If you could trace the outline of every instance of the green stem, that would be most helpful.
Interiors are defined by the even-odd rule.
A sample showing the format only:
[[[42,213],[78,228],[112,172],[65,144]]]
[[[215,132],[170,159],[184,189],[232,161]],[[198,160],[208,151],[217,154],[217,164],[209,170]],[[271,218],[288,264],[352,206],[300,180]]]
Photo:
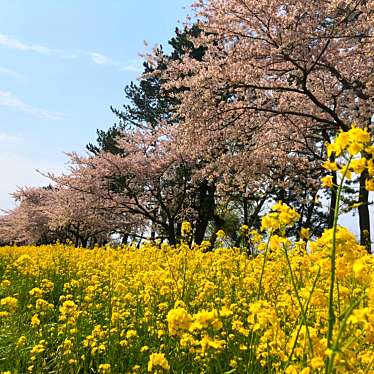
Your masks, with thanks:
[[[270,235],[267,242],[264,254],[263,264],[262,265],[260,277],[258,290],[257,297],[258,301],[260,299],[261,293],[262,283],[264,272],[267,256],[269,244],[270,244],[270,240],[272,236],[272,234],[270,234]]]
[[[335,315],[333,301],[333,295],[335,283],[336,261],[336,238],[337,226],[339,215],[339,211],[342,189],[343,185],[352,157],[350,156],[343,175],[342,176],[340,183],[338,187],[336,200],[334,212],[333,227],[332,247],[330,259],[330,270],[331,268],[330,279],[329,295],[328,304],[328,330],[327,334],[328,348],[331,349],[332,343],[333,330],[335,322]],[[328,364],[326,366],[326,373],[329,373],[330,364],[333,365],[330,361],[332,361],[330,356],[328,360]]]
[[[320,275],[320,271],[321,269],[319,266],[317,274],[314,280],[311,291],[310,290],[309,296],[306,302],[304,307],[305,309],[305,313],[307,313],[312,296],[313,293]],[[295,350],[298,339],[302,326],[302,324],[300,324],[296,335],[295,340],[290,353],[288,357],[287,365],[287,367],[292,357],[294,350]],[[298,318],[299,319],[302,314],[302,312],[301,312]]]
[[[283,244],[283,248],[291,276],[291,280],[296,296],[302,315],[302,319],[304,324],[305,324],[308,341],[309,348],[312,353],[313,353],[313,347],[310,335],[305,311],[303,306],[298,292],[297,287],[293,273],[291,263],[286,248]]]
[[[374,356],[369,363],[364,373],[364,374],[368,374],[370,370],[372,365],[374,362]]]
[[[349,317],[355,308],[358,306],[365,296],[366,295],[362,295],[359,299],[352,303],[345,314],[340,326],[336,340],[336,342],[332,347],[332,352],[329,360],[328,373],[332,373],[333,369],[333,365],[334,359],[336,354],[339,349],[339,344],[345,327]]]

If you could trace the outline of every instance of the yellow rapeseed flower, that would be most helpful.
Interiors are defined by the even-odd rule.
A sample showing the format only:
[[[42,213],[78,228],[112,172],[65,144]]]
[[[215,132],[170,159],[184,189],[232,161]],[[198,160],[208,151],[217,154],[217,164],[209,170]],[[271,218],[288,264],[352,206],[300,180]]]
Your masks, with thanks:
[[[37,354],[42,353],[44,352],[46,348],[45,345],[46,341],[44,340],[42,340],[32,348],[31,353],[32,354]]]
[[[33,315],[31,319],[31,324],[33,328],[34,326],[34,328],[39,326],[40,324],[40,319],[39,319],[37,314]]]
[[[0,307],[4,308],[8,311],[11,312],[15,312],[15,311],[17,308],[18,300],[14,297],[9,296],[9,297],[2,298],[0,301]]]
[[[169,332],[170,335],[180,335],[182,334],[190,328],[192,322],[192,318],[184,308],[176,308],[170,310],[167,315],[167,319]]]
[[[333,185],[333,177],[330,175],[326,176],[321,178],[322,186],[322,187],[331,188]]]
[[[374,159],[372,158],[367,161],[367,169],[369,176],[374,176]]]
[[[362,158],[352,160],[349,165],[353,172],[357,174],[360,174],[365,170],[367,161],[366,158],[362,157]]]
[[[183,221],[181,227],[181,234],[182,236],[186,236],[190,235],[192,230],[191,223],[187,221]]]
[[[98,368],[98,373],[102,374],[106,374],[111,372],[111,365],[109,364],[100,364]]]
[[[225,237],[225,233],[224,230],[221,229],[217,231],[216,234],[217,239],[223,239]]]
[[[303,227],[302,229],[301,227],[300,233],[300,237],[303,239],[307,240],[309,238],[310,234],[310,229],[308,228]]]
[[[26,336],[22,335],[22,337],[21,335],[17,341],[16,346],[18,348],[20,348],[26,345],[27,341],[27,340]]]
[[[374,178],[369,178],[367,179],[366,179],[365,183],[365,187],[367,191],[374,191]]]
[[[332,171],[336,171],[338,170],[338,166],[337,166],[336,162],[332,162],[328,160],[329,161],[325,161],[322,165],[326,170]]]
[[[310,362],[310,365],[313,370],[319,369],[324,367],[324,359],[321,357],[313,357]]]
[[[170,370],[170,366],[164,354],[162,353],[152,353],[149,359],[148,366],[148,371],[151,372],[155,369],[161,368],[162,369],[166,370]]]
[[[11,281],[7,279],[5,279],[0,282],[0,287],[2,287],[6,288],[10,286],[11,285]]]

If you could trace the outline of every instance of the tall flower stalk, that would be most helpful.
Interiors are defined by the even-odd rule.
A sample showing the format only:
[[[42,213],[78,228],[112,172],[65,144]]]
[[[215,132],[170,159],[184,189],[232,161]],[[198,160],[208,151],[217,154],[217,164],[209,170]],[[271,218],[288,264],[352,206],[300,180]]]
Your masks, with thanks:
[[[332,373],[334,369],[334,359],[338,349],[339,339],[345,326],[345,322],[354,309],[358,304],[352,304],[348,314],[345,315],[343,324],[341,324],[335,344],[333,342],[333,334],[335,325],[334,292],[336,277],[337,237],[338,220],[343,188],[346,179],[351,179],[352,172],[358,175],[367,170],[370,177],[366,183],[367,190],[370,190],[370,185],[372,178],[373,170],[371,170],[373,161],[372,158],[368,160],[362,154],[372,153],[374,147],[369,145],[371,138],[370,133],[365,129],[361,129],[354,126],[347,132],[341,132],[338,136],[335,142],[327,145],[328,158],[333,154],[342,161],[342,165],[338,166],[336,162],[327,161],[323,163],[323,167],[332,172],[339,171],[341,178],[337,190],[337,194],[334,213],[332,232],[332,243],[330,257],[330,279],[328,305],[328,318],[327,339],[329,356],[326,362],[326,373]],[[329,188],[334,188],[332,176],[327,176],[321,179],[322,185]]]
[[[341,198],[342,191],[345,179],[352,156],[350,156],[347,166],[341,178],[339,185],[338,185],[336,202],[334,210],[333,228],[332,237],[332,244],[330,264],[331,273],[330,276],[330,283],[328,305],[328,329],[327,333],[328,347],[330,349],[332,348],[332,344],[333,330],[335,322],[334,299],[333,301],[334,295],[335,280],[336,276],[335,274],[336,270],[336,236],[338,224],[339,213]],[[333,365],[333,357],[332,354],[329,358],[328,368]],[[327,371],[330,372],[330,370]]]

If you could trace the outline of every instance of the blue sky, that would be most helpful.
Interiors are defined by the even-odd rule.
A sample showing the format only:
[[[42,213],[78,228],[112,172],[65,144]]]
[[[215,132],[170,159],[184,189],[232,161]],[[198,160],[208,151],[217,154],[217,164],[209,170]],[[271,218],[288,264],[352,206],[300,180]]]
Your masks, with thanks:
[[[110,0],[106,1],[92,0],[35,0],[31,1],[17,0],[0,0],[0,166],[1,170],[0,195],[0,208],[8,209],[14,206],[10,195],[19,185],[45,185],[48,181],[34,170],[62,172],[67,159],[63,152],[74,151],[83,152],[86,144],[95,140],[97,128],[106,129],[116,120],[108,107],[119,107],[124,103],[123,88],[138,76],[142,61],[138,54],[148,51],[156,44],[166,45],[179,21],[183,21],[192,0]],[[150,47],[143,46],[146,39]]]

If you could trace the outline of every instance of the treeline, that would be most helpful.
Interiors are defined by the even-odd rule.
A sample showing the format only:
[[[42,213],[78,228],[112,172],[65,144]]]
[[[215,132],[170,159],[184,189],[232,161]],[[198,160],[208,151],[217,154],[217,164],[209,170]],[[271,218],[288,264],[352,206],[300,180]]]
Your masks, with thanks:
[[[131,82],[124,90],[126,103],[121,109],[111,108],[118,121],[106,131],[97,130],[97,143],[87,145],[88,155],[70,154],[70,172],[66,175],[48,175],[54,183],[44,188],[23,188],[13,194],[19,205],[0,219],[0,243],[45,243],[70,240],[77,245],[91,246],[97,243],[103,244],[115,238],[122,243],[145,238],[168,240],[172,244],[178,243],[182,220],[189,220],[193,226],[193,241],[200,243],[206,238],[214,242],[216,232],[222,228],[235,245],[238,240],[237,231],[241,224],[258,229],[260,212],[271,202],[281,200],[296,209],[301,215],[292,234],[297,236],[302,228],[309,228],[312,234],[318,235],[327,227],[332,227],[336,193],[336,187],[321,192],[320,179],[328,174],[336,184],[337,172],[321,165],[324,161],[335,162],[335,153],[326,155],[324,144],[331,142],[340,131],[346,131],[353,126],[373,128],[371,123],[374,102],[373,15],[373,2],[360,0],[341,2],[307,2],[299,0],[289,4],[273,0],[267,2],[265,8],[259,1],[211,0],[195,6],[193,22],[183,30],[177,29],[175,35],[169,42],[171,50],[168,54],[160,46],[149,55],[143,65],[144,71],[138,83]],[[371,250],[368,182],[372,178],[366,170],[344,193],[344,204],[357,206],[361,243]]]

